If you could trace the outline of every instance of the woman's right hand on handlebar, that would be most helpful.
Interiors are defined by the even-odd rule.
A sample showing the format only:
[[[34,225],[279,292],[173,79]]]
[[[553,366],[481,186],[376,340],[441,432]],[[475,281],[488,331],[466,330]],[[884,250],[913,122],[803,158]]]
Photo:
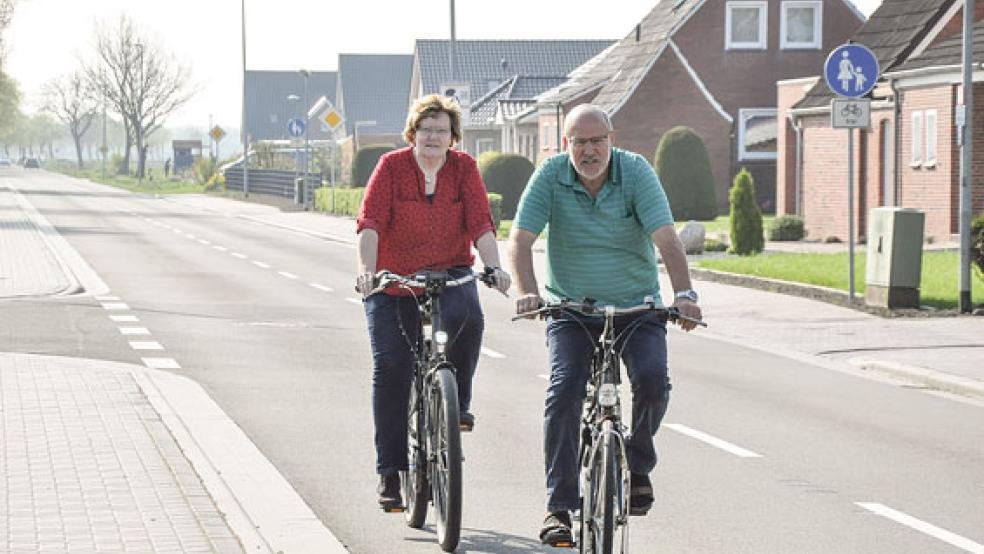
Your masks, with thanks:
[[[362,297],[364,299],[371,293],[376,285],[376,278],[374,274],[370,272],[366,272],[357,276],[355,289]]]
[[[544,305],[543,299],[537,294],[524,294],[519,297],[516,302],[516,314],[522,314],[534,311],[540,308]],[[532,315],[528,318],[533,318],[537,316]]]

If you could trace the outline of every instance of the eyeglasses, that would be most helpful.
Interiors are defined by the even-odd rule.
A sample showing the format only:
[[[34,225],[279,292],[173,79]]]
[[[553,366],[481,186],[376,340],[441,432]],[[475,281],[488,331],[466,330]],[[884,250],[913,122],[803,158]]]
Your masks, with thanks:
[[[590,144],[595,147],[599,147],[605,144],[609,139],[608,135],[599,136],[588,138],[575,138],[569,137],[568,139],[573,146],[574,147],[579,149],[583,148],[587,145]]]
[[[451,130],[447,128],[437,128],[419,127],[417,129],[417,133],[422,135],[426,135],[442,137],[449,136],[451,132]]]

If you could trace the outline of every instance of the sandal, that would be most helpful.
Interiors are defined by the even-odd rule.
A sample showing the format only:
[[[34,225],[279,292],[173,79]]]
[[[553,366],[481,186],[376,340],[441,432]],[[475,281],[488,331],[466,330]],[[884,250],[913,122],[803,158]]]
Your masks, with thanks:
[[[542,543],[553,547],[574,548],[574,543],[571,530],[571,519],[569,513],[565,511],[549,513],[544,520],[543,525],[539,536]]]
[[[651,508],[654,502],[654,490],[648,475],[632,473],[631,476],[629,514],[635,516],[645,516]]]

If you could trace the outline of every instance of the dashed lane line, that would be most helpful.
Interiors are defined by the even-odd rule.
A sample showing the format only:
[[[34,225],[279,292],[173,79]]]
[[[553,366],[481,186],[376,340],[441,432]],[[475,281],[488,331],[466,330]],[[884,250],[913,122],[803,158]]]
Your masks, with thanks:
[[[237,252],[233,252],[232,251],[231,256],[241,259],[246,259],[249,257],[244,254]]]
[[[139,317],[132,315],[109,315],[110,319],[114,322],[121,323],[130,323],[139,322]]]
[[[317,283],[309,283],[309,285],[313,288],[314,288],[323,292],[334,292],[334,289],[330,287]]]
[[[217,245],[213,245],[213,249],[214,249],[221,252],[226,252],[227,250],[227,248],[223,246]]]
[[[129,343],[132,349],[137,350],[164,350],[163,346],[157,341],[130,341]]]
[[[130,336],[135,335],[150,335],[150,331],[145,327],[120,327],[119,330],[122,335],[126,335]]]
[[[357,298],[351,297],[346,297],[345,300],[347,301],[361,306],[363,304],[362,300]]]
[[[498,352],[486,347],[481,347],[481,353],[491,358],[498,359],[504,359],[506,356]]]
[[[181,366],[172,358],[141,358],[142,362],[148,367],[152,369],[181,369]]]
[[[856,502],[855,504],[876,514],[894,521],[973,554],[984,554],[984,545],[951,532],[879,503],[865,502]]]
[[[686,426],[681,424],[671,423],[667,423],[662,426],[695,439],[743,458],[757,458],[762,457],[761,455],[728,442],[708,434]]]
[[[117,296],[96,296],[95,298],[96,300],[101,302],[106,301],[118,301],[121,299]]]
[[[298,276],[289,272],[283,271],[278,271],[278,274],[286,278],[293,280],[295,280],[299,278]]]
[[[104,309],[108,311],[122,311],[131,309],[126,303],[122,302],[105,302],[101,304]]]
[[[271,266],[268,264],[264,262],[256,260],[253,260],[253,264],[261,268],[265,269],[269,269]]]

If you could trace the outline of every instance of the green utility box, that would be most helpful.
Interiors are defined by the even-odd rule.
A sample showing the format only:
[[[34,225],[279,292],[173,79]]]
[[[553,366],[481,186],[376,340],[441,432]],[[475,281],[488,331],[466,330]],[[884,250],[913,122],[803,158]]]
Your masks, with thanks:
[[[867,237],[866,289],[865,300],[868,305],[891,308],[918,308],[925,215],[921,210],[891,207],[871,209]]]

